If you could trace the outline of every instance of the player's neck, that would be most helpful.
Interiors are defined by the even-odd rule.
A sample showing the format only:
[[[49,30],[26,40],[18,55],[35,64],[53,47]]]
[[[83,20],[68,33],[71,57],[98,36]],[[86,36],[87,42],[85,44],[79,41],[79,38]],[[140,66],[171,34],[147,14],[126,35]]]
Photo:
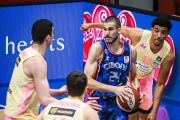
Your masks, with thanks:
[[[108,44],[108,46],[112,52],[113,52],[117,54],[121,53],[121,51],[122,53],[123,43],[120,39],[119,41],[119,37],[116,41],[110,44]]]
[[[37,43],[33,43],[32,48],[39,52],[39,53],[44,59],[45,53],[47,48],[45,44],[44,46],[44,43],[40,45]]]
[[[79,96],[72,96],[68,95],[69,100],[70,99],[74,99],[79,100],[83,102],[84,100],[84,99],[83,95]]]

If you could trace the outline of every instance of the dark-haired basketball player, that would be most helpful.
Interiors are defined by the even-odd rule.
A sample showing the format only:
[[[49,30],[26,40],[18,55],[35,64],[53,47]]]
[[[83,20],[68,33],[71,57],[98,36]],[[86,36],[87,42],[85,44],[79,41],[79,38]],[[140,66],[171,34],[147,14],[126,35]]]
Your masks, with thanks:
[[[52,43],[54,35],[53,32],[54,32],[53,23],[50,21],[46,19],[40,19],[42,20],[38,20],[33,24],[31,34],[32,32],[33,44],[33,45],[23,50],[19,55],[16,60],[16,61],[12,77],[9,86],[7,94],[6,104],[5,111],[5,120],[34,120],[38,114],[39,107],[37,106],[39,102],[41,103],[43,107],[45,107],[49,104],[56,101],[58,100],[52,97],[53,96],[60,96],[66,92],[67,92],[66,87],[67,86],[64,86],[60,89],[50,89],[49,86],[47,78],[47,67],[46,62],[44,59],[45,54],[46,50]]]
[[[99,116],[101,120],[127,120],[128,116],[126,112],[122,111],[117,105],[116,100],[116,95],[118,95],[121,99],[123,102],[122,98],[128,99],[124,96],[129,96],[129,91],[128,91],[124,89],[124,85],[126,85],[127,80],[127,76],[129,73],[130,82],[132,86],[133,87],[137,89],[138,85],[139,85],[135,78],[136,78],[136,68],[135,64],[136,60],[136,51],[134,47],[129,45],[128,43],[121,40],[118,37],[121,31],[121,26],[120,22],[118,18],[114,16],[111,16],[106,19],[103,24],[105,39],[97,42],[92,45],[89,52],[88,59],[87,59],[84,72],[85,72],[88,78],[88,91],[89,95],[89,100],[97,100],[98,104],[102,105],[102,109],[103,110],[99,111]]]
[[[66,80],[68,92],[68,98],[65,98],[56,102],[49,104],[41,113],[36,119],[37,120],[99,120],[99,118],[97,112],[91,108],[91,107],[84,103],[83,102],[85,96],[87,91],[87,79],[86,75],[82,72],[78,71],[73,71],[67,76]]]

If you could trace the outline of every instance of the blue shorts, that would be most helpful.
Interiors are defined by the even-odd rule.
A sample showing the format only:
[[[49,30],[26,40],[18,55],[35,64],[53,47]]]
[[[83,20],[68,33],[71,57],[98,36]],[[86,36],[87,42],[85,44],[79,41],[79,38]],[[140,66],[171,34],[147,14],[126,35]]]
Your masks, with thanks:
[[[127,112],[122,111],[118,106],[116,102],[116,97],[109,97],[106,99],[101,99],[97,100],[98,104],[100,104],[102,106],[102,110],[98,113],[99,115],[100,120],[128,120],[128,116]]]

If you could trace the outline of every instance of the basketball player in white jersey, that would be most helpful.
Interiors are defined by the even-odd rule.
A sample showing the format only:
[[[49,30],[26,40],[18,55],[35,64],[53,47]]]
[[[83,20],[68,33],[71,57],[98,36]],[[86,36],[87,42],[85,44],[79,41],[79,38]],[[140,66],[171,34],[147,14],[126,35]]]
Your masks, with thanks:
[[[7,93],[6,105],[5,110],[5,120],[34,120],[38,114],[38,106],[37,106],[39,102],[41,103],[43,107],[45,107],[49,104],[56,101],[58,100],[52,97],[53,96],[60,96],[66,92],[67,92],[66,86],[61,87],[63,88],[57,89],[50,89],[49,86],[47,78],[47,67],[46,62],[44,59],[45,54],[46,50],[52,43],[54,35],[53,32],[54,32],[53,23],[50,21],[46,19],[40,19],[42,20],[37,20],[33,25],[31,33],[32,33],[33,43],[33,45],[27,48],[20,53],[17,57],[14,69]]]
[[[67,76],[66,80],[68,92],[68,98],[65,98],[61,100],[54,102],[47,106],[36,119],[37,120],[99,120],[99,118],[97,112],[94,110],[88,105],[84,103],[83,102],[85,96],[87,91],[87,79],[86,75],[82,72],[78,71],[73,71]]]
[[[147,30],[144,30],[140,28],[131,28],[123,26],[122,26],[121,30],[121,34],[131,39],[133,44],[135,47],[137,51],[137,62],[136,66],[137,70],[137,77],[140,83],[140,90],[141,94],[146,95],[146,97],[143,102],[138,109],[131,114],[129,115],[129,119],[132,120],[139,120],[139,116],[141,120],[156,120],[156,118],[160,102],[164,91],[165,83],[166,78],[172,65],[174,60],[174,56],[172,50],[170,46],[165,40],[165,39],[168,35],[172,26],[172,25],[169,19],[165,17],[157,17],[157,18],[153,20],[152,24],[151,31]],[[154,102],[152,102],[152,95],[153,75],[154,69],[160,65],[160,69],[157,82],[156,83],[154,95]],[[84,24],[81,26],[81,30],[86,30],[90,28],[96,27],[97,28],[103,29],[103,24],[99,23],[90,24],[92,23],[88,24]]]

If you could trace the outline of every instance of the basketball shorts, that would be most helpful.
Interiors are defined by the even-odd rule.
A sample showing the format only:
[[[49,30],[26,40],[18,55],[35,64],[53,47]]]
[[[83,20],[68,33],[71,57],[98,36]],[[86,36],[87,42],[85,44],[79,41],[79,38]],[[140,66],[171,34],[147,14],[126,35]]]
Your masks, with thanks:
[[[7,117],[9,116],[4,115],[4,120],[15,120],[15,118]]]
[[[102,110],[98,112],[100,120],[128,120],[128,114],[120,109],[117,104],[116,101],[116,97],[109,97],[106,99],[101,99],[97,100],[98,104],[100,104],[102,106]]]
[[[153,80],[153,74],[147,77],[142,79],[138,79],[140,84],[140,92],[143,96],[144,94],[145,96],[143,100],[143,101],[139,107],[140,108],[144,111],[150,111],[150,110],[152,106],[153,100],[152,102],[153,98],[152,92]],[[127,83],[128,87],[130,84],[129,80]]]
[[[139,112],[143,114],[149,114],[152,110],[153,106],[151,106],[150,109],[146,110],[140,109],[142,108],[137,108],[137,109],[133,111],[128,113],[128,115],[135,114],[133,113]]]

